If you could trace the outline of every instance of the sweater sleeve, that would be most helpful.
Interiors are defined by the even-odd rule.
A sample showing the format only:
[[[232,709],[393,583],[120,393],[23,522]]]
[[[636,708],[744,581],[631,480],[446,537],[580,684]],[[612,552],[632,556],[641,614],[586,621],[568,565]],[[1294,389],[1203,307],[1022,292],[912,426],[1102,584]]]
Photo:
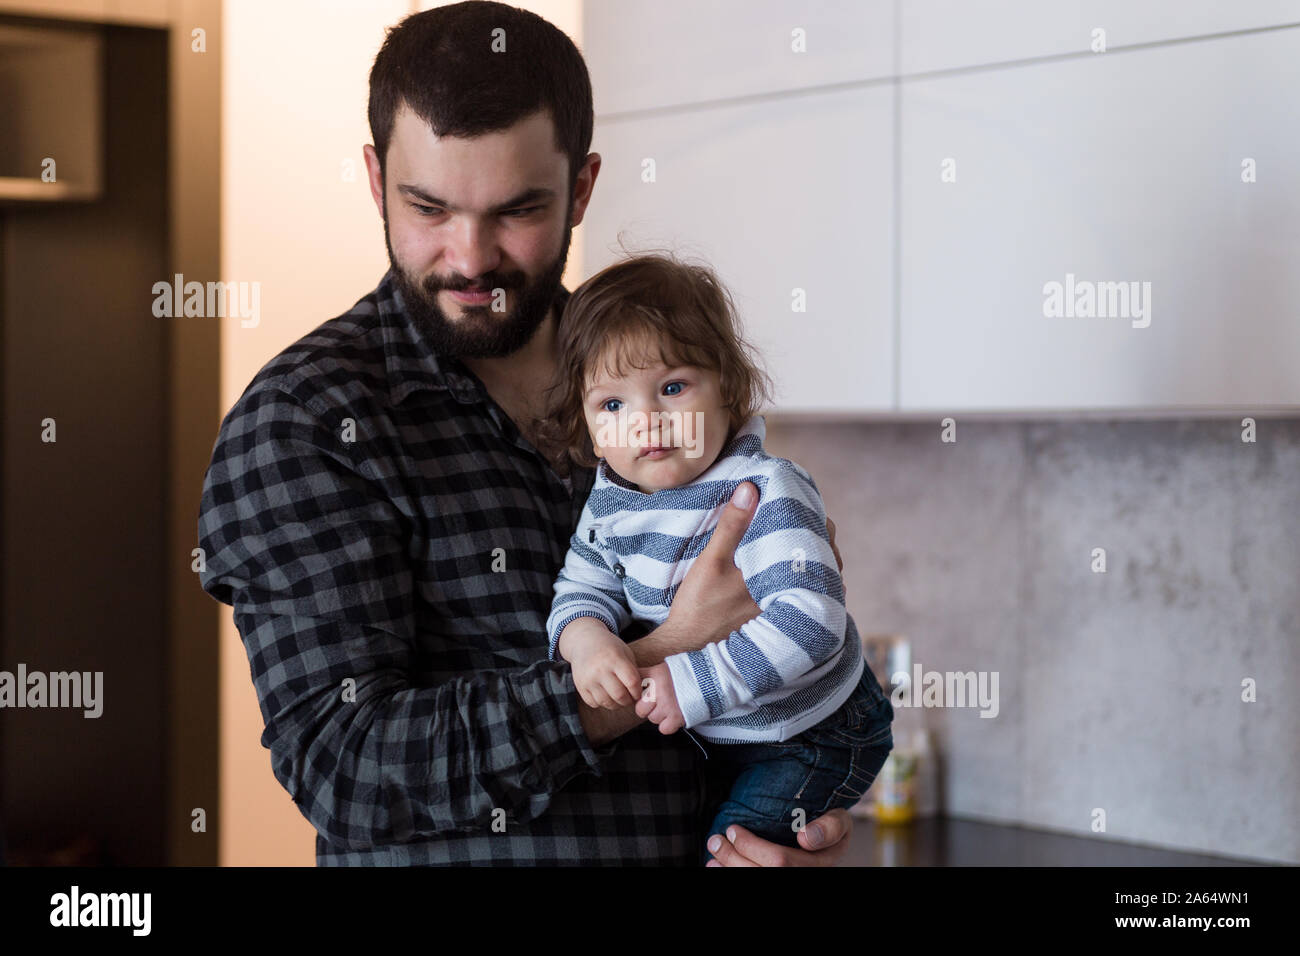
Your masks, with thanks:
[[[736,551],[735,561],[762,613],[725,639],[698,650],[667,657],[674,688],[688,729],[755,701],[832,659],[844,645],[847,615],[842,582],[826,530],[824,505],[811,477],[791,461],[775,458],[769,475],[744,478],[760,485],[760,501],[756,514]]]
[[[566,625],[579,617],[593,617],[603,622],[616,636],[630,624],[632,616],[627,606],[622,581],[610,568],[605,559],[595,547],[592,534],[593,520],[589,506],[585,509],[571,540],[564,564],[555,582],[553,604],[547,623],[550,660],[558,660],[558,640]]]

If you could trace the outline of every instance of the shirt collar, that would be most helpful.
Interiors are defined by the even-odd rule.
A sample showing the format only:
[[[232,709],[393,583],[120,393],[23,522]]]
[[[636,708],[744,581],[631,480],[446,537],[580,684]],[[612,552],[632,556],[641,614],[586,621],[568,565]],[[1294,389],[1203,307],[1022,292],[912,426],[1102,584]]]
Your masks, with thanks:
[[[420,390],[445,390],[461,403],[474,404],[484,401],[486,390],[476,375],[455,358],[438,354],[406,312],[405,304],[391,267],[376,289],[376,302],[383,342],[384,359],[389,387],[390,399],[395,406]],[[555,307],[562,311],[570,293],[562,285],[557,292]]]

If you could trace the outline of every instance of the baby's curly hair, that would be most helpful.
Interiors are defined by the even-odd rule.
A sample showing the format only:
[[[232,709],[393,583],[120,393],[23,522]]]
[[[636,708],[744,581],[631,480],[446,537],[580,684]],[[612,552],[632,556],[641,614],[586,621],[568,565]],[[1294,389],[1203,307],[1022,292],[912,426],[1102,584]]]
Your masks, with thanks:
[[[585,468],[598,464],[583,410],[587,384],[601,366],[608,375],[623,375],[628,366],[645,369],[657,359],[670,367],[689,365],[718,372],[722,401],[730,416],[728,438],[772,400],[772,382],[760,365],[754,348],[743,339],[733,298],[708,265],[686,262],[665,251],[633,255],[605,268],[578,287],[569,298],[558,325],[556,374],[545,394],[545,417],[533,423],[545,439],[566,449],[570,459]]]

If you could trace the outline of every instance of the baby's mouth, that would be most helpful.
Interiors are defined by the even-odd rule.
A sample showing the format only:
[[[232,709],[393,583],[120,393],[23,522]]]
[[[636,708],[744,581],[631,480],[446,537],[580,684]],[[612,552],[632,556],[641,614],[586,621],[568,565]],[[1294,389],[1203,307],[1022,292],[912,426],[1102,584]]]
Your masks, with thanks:
[[[662,458],[676,450],[675,446],[655,444],[657,445],[649,445],[643,448],[638,455],[638,459],[649,457],[655,459]]]

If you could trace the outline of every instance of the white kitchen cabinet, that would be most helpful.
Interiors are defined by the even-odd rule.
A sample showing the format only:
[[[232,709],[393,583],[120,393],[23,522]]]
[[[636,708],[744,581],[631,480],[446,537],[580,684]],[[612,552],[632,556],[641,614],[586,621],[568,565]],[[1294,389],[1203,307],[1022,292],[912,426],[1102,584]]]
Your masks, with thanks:
[[[1300,404],[1300,130],[1300,30],[1283,30],[1107,55],[906,81],[902,88],[900,411],[1161,408],[1180,406]],[[1150,325],[1135,317],[1047,317],[1044,286],[1072,275],[1078,282],[1150,282]],[[955,160],[956,182],[942,182],[942,163]],[[1255,162],[1257,182],[1243,183],[1243,162]]]
[[[711,262],[731,290],[751,341],[760,349],[778,388],[776,405],[783,411],[855,412],[892,409],[894,387],[892,162],[892,89],[869,87],[639,117],[634,121],[597,122],[593,150],[602,156],[602,166],[585,220],[584,273],[587,277],[619,257],[618,238],[634,250],[665,243]],[[793,311],[797,288],[806,294],[806,312]],[[643,182],[647,161],[653,161],[654,182]]]
[[[583,51],[592,79],[597,116],[886,77],[893,74],[895,0],[711,0],[596,0],[583,4]],[[806,52],[794,52],[795,30],[802,30]]]
[[[1103,28],[1107,50],[1133,45],[1300,22],[1300,0],[1254,0],[1232,3],[1221,0],[900,0],[900,65],[903,75],[1072,53],[1092,53],[1093,29]]]

